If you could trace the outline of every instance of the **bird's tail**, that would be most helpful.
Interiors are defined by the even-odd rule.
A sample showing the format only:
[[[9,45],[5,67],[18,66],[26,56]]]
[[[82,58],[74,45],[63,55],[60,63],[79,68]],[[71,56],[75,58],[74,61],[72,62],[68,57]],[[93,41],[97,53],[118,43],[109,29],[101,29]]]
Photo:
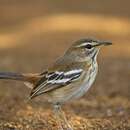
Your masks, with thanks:
[[[0,72],[0,79],[5,79],[18,80],[22,81],[26,80],[24,75],[19,73],[5,72]]]
[[[23,81],[26,85],[27,86],[30,88],[34,88],[33,87],[37,81],[38,81],[41,76],[38,74],[24,74],[20,73],[6,72],[0,72],[0,79],[7,79],[14,80]]]

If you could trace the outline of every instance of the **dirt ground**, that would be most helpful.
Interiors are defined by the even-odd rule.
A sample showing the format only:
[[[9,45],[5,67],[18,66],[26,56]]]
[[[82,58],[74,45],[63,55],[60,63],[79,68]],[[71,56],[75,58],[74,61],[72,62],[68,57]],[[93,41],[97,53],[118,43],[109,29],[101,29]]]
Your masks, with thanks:
[[[79,1],[71,0],[68,2],[57,0],[53,2],[50,0],[29,0],[27,1],[23,0],[19,1],[13,0],[12,1],[6,0],[0,0],[0,71],[22,72],[27,73],[34,72],[32,73],[40,72],[46,69],[48,65],[54,62],[58,56],[62,54],[72,42],[80,38],[87,37],[94,37],[101,39],[109,40],[113,42],[113,46],[102,49],[98,57],[99,71],[96,81],[91,89],[80,99],[68,103],[63,106],[63,108],[67,115],[68,120],[72,123],[74,130],[130,130],[130,42],[130,18],[130,11],[129,7],[130,1],[128,0],[123,1],[119,0],[100,1],[96,0]],[[30,90],[23,83],[19,82],[0,80],[0,130],[57,130],[57,126],[51,105],[47,103],[43,95],[27,103],[27,98],[30,92]]]

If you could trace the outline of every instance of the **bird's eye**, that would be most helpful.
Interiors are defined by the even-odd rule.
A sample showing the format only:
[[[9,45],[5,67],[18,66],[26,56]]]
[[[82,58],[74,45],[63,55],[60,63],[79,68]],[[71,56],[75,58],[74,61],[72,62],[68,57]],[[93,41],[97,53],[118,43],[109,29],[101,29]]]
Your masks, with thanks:
[[[91,49],[92,47],[92,45],[88,44],[85,46],[87,49]]]

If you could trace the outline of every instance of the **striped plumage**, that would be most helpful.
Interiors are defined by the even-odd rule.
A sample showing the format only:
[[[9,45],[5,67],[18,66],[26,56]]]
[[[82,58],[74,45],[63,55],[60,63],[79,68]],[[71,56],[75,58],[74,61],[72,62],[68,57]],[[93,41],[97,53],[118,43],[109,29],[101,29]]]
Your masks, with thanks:
[[[58,69],[57,69],[56,65],[55,65],[46,72],[46,75],[44,72],[43,78],[40,79],[42,80],[39,80],[34,88],[31,93],[31,96],[30,97],[32,98],[36,96],[40,95],[44,93],[52,93],[52,94],[59,90],[63,89],[67,86],[72,85],[70,84],[76,83],[76,81],[80,79],[82,74],[83,74],[84,70],[84,67],[86,66],[81,66],[80,63],[70,64],[69,62],[68,66],[66,63],[67,68],[63,68],[65,67],[61,65]],[[55,99],[55,95],[54,97],[51,98],[54,99]],[[64,95],[63,92],[62,95]]]
[[[50,96],[49,101],[50,101],[54,103],[62,103],[68,100],[73,99],[79,97],[78,95],[82,96],[88,89],[91,85],[93,83],[89,83],[89,82],[94,81],[96,73],[97,73],[97,64],[95,59],[95,61],[87,62],[77,61],[73,62],[71,61],[69,62],[64,59],[59,59],[55,64],[46,71],[46,73],[42,74],[43,76],[37,83],[33,89],[31,93],[30,98],[33,98],[44,93],[46,93]],[[94,71],[94,75],[90,78],[89,77]],[[61,60],[65,60],[63,61],[61,63]],[[60,66],[59,64],[60,61]],[[86,85],[83,84],[85,83]],[[80,93],[81,91],[81,95]],[[92,62],[94,63],[91,63]],[[83,90],[85,91],[82,91]]]
[[[0,75],[0,79],[6,79],[19,80],[24,82],[28,87],[32,89],[29,98],[31,99],[40,95],[45,94],[48,96],[48,101],[54,104],[55,112],[59,114],[60,109],[60,105],[69,100],[81,97],[86,92],[87,92],[93,83],[97,74],[98,69],[97,60],[97,55],[102,45],[111,45],[111,42],[103,41],[96,40],[87,38],[88,39],[82,39],[77,41],[66,51],[64,55],[57,60],[52,66],[48,67],[48,69],[42,73],[38,74],[27,74],[7,73],[1,72]],[[68,123],[63,115],[61,116],[69,130],[73,130],[72,129]]]

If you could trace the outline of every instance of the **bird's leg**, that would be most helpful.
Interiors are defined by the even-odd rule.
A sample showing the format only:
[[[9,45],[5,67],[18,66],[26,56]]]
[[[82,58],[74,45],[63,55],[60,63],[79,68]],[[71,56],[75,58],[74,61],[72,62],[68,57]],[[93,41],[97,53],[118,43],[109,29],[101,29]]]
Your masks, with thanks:
[[[58,105],[54,105],[54,112],[56,119],[56,120],[58,124],[59,130],[63,130],[62,123],[60,118],[59,107]]]
[[[59,128],[60,126],[60,130],[73,130],[72,126],[69,124],[64,113],[61,108],[61,105],[57,104],[55,105],[54,106],[54,112],[56,116],[58,122]],[[63,123],[63,124],[62,125],[62,123]]]

